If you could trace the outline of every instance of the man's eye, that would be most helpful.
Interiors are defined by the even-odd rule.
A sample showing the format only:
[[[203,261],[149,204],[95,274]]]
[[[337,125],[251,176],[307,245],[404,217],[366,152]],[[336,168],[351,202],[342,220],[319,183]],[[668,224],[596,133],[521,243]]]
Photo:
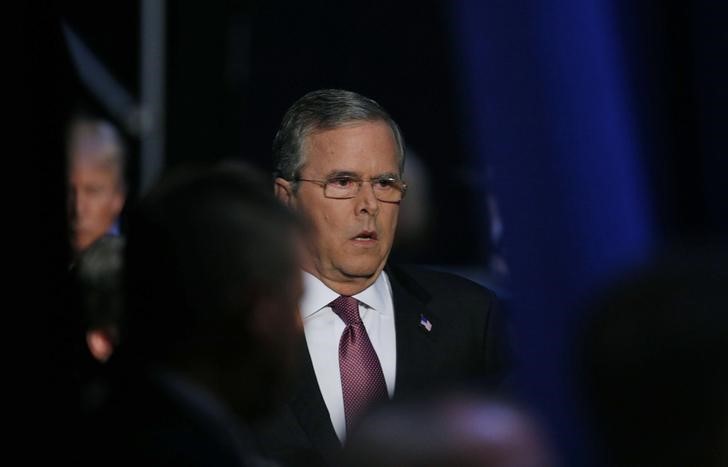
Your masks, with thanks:
[[[91,185],[93,186],[86,186],[85,188],[85,192],[90,195],[95,195],[99,194],[103,192],[103,187],[95,185]]]
[[[333,186],[343,188],[351,186],[353,184],[354,180],[348,177],[341,177],[330,180],[328,183]]]
[[[379,188],[391,188],[395,186],[396,182],[396,180],[390,178],[386,178],[384,179],[380,179],[376,181],[376,186]]]

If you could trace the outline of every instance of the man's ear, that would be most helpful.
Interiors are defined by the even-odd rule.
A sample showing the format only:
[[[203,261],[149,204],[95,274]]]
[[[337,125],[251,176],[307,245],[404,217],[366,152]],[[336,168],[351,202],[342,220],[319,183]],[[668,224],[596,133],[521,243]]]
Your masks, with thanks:
[[[276,177],[274,181],[274,194],[282,203],[291,208],[293,208],[293,202],[294,198],[293,187],[291,182],[280,177]]]
[[[113,209],[115,218],[119,216],[123,209],[125,202],[126,198],[126,194],[122,191],[117,191],[114,195],[112,203],[113,203]]]

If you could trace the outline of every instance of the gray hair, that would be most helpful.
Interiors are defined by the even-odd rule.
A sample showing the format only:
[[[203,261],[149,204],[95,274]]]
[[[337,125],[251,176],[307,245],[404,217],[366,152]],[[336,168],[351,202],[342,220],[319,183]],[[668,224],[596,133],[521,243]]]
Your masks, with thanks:
[[[92,163],[116,172],[121,190],[126,190],[125,180],[127,151],[121,134],[112,123],[102,118],[83,115],[78,115],[71,120],[68,126],[66,136],[66,152],[68,168],[72,168],[76,164],[81,162]]]
[[[349,123],[363,121],[384,121],[390,126],[397,148],[398,167],[401,174],[404,170],[405,154],[404,140],[398,126],[390,116],[376,101],[351,91],[336,89],[325,89],[310,92],[299,99],[288,109],[283,118],[273,142],[274,176],[283,178],[290,181],[294,180],[304,163],[303,145],[307,136],[318,130],[334,129]]]

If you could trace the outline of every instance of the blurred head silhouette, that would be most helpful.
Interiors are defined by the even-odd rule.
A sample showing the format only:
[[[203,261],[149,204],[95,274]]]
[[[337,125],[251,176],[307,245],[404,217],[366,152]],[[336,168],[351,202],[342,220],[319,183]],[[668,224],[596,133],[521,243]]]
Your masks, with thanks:
[[[462,394],[451,394],[406,403],[384,409],[365,419],[359,429],[349,441],[344,454],[344,466],[349,467],[376,465],[382,467],[549,467],[554,465],[553,455],[545,440],[544,435],[531,417],[512,404],[501,400]]]
[[[698,251],[675,253],[612,287],[599,301],[585,337],[584,375],[595,424],[604,442],[604,457],[610,466],[728,466],[728,319],[728,257],[725,250],[710,249]]]
[[[181,168],[168,175],[141,203],[130,219],[127,246],[126,274],[128,323],[122,346],[135,364],[152,371],[174,371],[213,392],[243,417],[252,417],[268,408],[283,387],[282,382],[290,371],[301,330],[297,309],[302,287],[298,259],[298,225],[291,213],[273,199],[267,181],[251,169],[243,166],[225,164],[211,168]]]
[[[120,135],[116,128],[108,121],[100,118],[82,115],[73,117],[68,127],[66,152],[67,160],[68,197],[67,202],[71,242],[73,250],[78,253],[89,247],[94,241],[113,230],[124,205],[126,194],[126,186],[124,181],[125,161],[125,149]]]

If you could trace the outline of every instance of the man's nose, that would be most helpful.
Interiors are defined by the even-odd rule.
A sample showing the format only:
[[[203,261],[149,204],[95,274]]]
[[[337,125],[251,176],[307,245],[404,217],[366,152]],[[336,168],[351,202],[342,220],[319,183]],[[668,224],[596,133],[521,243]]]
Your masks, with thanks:
[[[359,213],[366,213],[370,215],[376,215],[379,208],[379,202],[375,195],[372,183],[368,181],[364,181],[361,185],[356,197],[357,201],[357,209]]]
[[[74,189],[69,189],[67,193],[67,202],[66,204],[68,213],[70,217],[74,217],[77,212],[78,208],[78,197]]]
[[[87,209],[87,197],[81,193],[77,193],[72,196],[72,213],[73,217],[77,219],[83,215]]]

